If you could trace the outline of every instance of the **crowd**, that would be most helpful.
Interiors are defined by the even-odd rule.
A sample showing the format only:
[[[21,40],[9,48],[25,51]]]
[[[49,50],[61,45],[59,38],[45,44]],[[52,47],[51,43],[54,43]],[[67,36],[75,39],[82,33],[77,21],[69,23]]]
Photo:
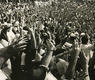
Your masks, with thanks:
[[[83,31],[79,24],[77,28],[72,21],[67,21],[68,16],[66,16],[66,21],[61,18],[62,14],[58,15],[58,16],[56,14],[53,15],[51,11],[55,8],[56,11],[57,7],[60,9],[60,6],[55,3],[50,4],[46,5],[34,5],[27,3],[20,3],[14,4],[10,2],[11,3],[4,4],[6,3],[0,3],[0,80],[95,80],[94,73],[95,75],[95,61],[94,63],[95,57],[95,46],[94,39],[95,41],[95,36],[94,32],[91,36],[91,33],[87,32],[87,29]],[[65,19],[66,14],[63,15]],[[65,10],[64,8],[63,13]],[[54,7],[57,6],[56,8]],[[62,26],[65,25],[64,27]]]

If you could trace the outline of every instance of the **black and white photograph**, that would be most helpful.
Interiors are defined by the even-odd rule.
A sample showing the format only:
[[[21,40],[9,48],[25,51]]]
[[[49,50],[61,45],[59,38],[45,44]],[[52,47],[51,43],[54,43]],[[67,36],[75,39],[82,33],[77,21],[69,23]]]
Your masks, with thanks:
[[[95,80],[95,0],[0,0],[0,80]]]

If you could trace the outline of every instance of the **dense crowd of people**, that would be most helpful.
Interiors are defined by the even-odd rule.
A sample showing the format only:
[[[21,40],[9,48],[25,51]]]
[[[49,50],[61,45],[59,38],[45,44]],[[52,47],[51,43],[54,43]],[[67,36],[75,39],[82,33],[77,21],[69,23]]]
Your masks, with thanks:
[[[94,41],[95,37],[95,34],[89,35],[87,31],[85,31],[81,32],[82,28],[74,26],[72,21],[68,21],[62,22],[61,16],[59,19],[58,19],[54,17],[50,10],[53,10],[50,8],[53,8],[55,4],[53,3],[44,5],[44,2],[39,5],[34,5],[31,3],[18,3],[14,4],[10,2],[11,3],[4,4],[6,3],[0,3],[0,80],[95,80],[94,73],[95,75],[95,53],[95,45]],[[62,26],[63,22],[65,25],[64,27]]]

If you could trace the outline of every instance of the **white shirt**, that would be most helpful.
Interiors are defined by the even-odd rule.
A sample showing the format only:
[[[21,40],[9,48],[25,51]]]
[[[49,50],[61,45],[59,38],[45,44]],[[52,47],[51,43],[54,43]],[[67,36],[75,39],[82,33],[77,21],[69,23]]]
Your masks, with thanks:
[[[4,72],[1,70],[0,71],[0,80],[7,80],[8,79]]]
[[[4,72],[0,69],[0,80],[4,80],[8,79]],[[0,49],[5,47],[0,43]],[[2,61],[1,60],[1,62],[2,62]]]
[[[57,80],[50,72],[46,75],[45,80]]]

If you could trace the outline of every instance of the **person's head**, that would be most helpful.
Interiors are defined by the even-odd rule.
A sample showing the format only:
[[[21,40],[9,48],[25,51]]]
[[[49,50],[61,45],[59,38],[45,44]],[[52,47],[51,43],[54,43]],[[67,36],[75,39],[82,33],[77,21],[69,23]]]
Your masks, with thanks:
[[[0,36],[0,40],[4,39],[4,40],[8,41],[7,31],[8,31],[10,27],[9,27],[6,25],[4,25],[4,27],[1,32]]]
[[[85,33],[84,37],[83,35],[81,39],[82,43],[83,44],[87,44],[89,39],[88,38],[88,37]]]

